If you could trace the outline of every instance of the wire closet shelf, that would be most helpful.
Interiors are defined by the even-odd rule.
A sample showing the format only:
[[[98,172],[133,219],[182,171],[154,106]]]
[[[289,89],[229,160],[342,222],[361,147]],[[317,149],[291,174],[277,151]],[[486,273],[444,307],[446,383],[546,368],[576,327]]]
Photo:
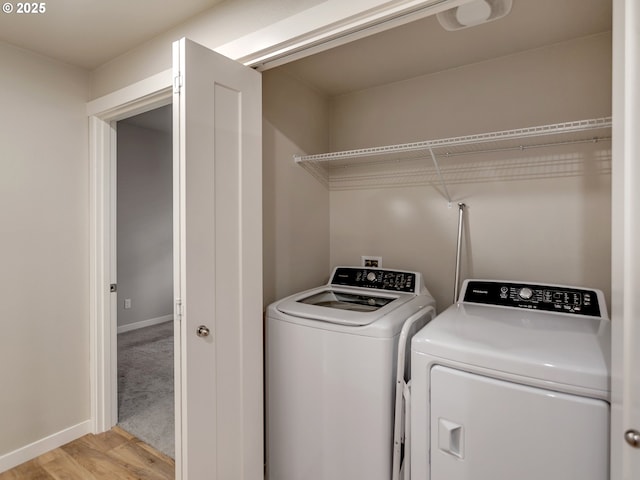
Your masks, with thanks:
[[[529,149],[590,142],[606,141],[611,139],[611,117],[598,118],[524,128],[409,143],[350,150],[312,155],[294,155],[295,162],[303,166],[327,185],[333,173],[352,166],[362,166],[398,162],[409,159],[424,158],[432,160],[437,171],[439,170],[438,161],[457,156]]]

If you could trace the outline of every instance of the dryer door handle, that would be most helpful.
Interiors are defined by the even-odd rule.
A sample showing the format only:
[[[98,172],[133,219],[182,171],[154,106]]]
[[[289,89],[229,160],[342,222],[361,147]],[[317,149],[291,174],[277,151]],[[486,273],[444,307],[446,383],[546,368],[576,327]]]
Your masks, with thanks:
[[[464,430],[463,426],[442,418],[440,418],[438,427],[439,449],[456,457],[460,458],[464,458]]]

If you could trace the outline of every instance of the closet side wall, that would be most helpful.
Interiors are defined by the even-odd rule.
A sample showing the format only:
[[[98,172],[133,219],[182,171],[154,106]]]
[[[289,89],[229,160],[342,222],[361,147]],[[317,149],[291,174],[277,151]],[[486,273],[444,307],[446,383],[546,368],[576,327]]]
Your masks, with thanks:
[[[483,181],[460,180],[447,186],[455,205],[450,209],[438,185],[331,191],[331,264],[359,264],[361,254],[383,256],[383,266],[420,270],[441,311],[452,303],[458,211],[454,202],[467,203],[462,278],[496,278],[591,286],[610,294],[611,230],[610,142],[552,149],[536,149],[511,155],[486,155],[476,160],[472,157],[443,159],[442,168],[482,168]],[[611,114],[611,34],[602,34],[337,97],[332,101],[331,130],[331,150],[339,150],[424,140],[607,116]]]
[[[277,70],[271,70],[263,73],[263,224],[264,300],[265,306],[279,298],[326,282],[329,272],[329,191],[294,162],[293,155],[318,153],[328,150],[328,126],[329,106],[328,99],[311,88]]]

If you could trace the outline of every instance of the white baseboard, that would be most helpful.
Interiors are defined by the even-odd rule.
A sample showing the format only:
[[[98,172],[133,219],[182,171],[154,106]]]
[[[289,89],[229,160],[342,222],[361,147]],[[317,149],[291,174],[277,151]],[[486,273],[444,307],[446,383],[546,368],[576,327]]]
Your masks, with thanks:
[[[175,317],[171,314],[163,316],[136,322],[129,324],[118,326],[117,331],[118,334],[142,328],[159,324],[170,321]]]
[[[0,473],[11,469],[21,464],[68,443],[81,437],[91,432],[91,421],[88,420],[39,440],[30,444],[8,453],[0,456]]]

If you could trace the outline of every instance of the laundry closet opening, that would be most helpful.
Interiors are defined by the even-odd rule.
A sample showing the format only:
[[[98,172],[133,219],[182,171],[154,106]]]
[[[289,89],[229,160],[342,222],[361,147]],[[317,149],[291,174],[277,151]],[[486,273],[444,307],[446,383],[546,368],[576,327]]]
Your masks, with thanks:
[[[432,156],[362,162],[318,162],[313,173],[293,161],[293,155],[308,155],[537,127],[611,116],[611,1],[603,0],[541,1],[515,1],[508,16],[493,22],[454,31],[444,30],[435,15],[263,72],[263,142],[264,304],[325,282],[333,265],[359,265],[363,254],[383,257],[383,267],[420,271],[441,312],[452,302],[458,213],[455,202],[467,204],[463,247],[462,278],[514,279],[572,285],[588,285],[603,290],[610,303],[611,261],[611,141],[602,137],[588,143],[563,142],[545,147],[488,151],[437,157],[454,206],[450,205],[433,170]]]
[[[172,105],[167,105],[117,122],[116,228],[117,234],[117,414],[118,425],[167,455],[175,457],[174,416],[173,256],[173,210]]]

